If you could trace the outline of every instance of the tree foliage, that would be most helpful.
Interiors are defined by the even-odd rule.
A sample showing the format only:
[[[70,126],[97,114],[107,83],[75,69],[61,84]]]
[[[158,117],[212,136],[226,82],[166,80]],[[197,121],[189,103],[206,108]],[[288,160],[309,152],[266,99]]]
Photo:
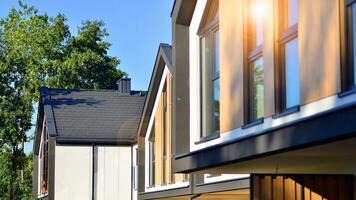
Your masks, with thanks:
[[[39,99],[39,87],[44,86],[63,88],[76,88],[111,89],[115,88],[117,80],[126,73],[116,69],[120,62],[118,58],[107,55],[111,44],[103,40],[109,35],[102,21],[86,21],[80,26],[76,35],[72,35],[67,24],[66,18],[62,13],[52,18],[46,14],[41,14],[33,7],[25,5],[19,2],[19,8],[12,8],[6,17],[0,20],[0,148],[0,199],[30,199],[31,181],[27,179],[31,170],[29,170],[29,156],[24,155],[23,144],[31,140],[31,136],[26,134],[31,128],[31,117],[34,112],[32,105]]]

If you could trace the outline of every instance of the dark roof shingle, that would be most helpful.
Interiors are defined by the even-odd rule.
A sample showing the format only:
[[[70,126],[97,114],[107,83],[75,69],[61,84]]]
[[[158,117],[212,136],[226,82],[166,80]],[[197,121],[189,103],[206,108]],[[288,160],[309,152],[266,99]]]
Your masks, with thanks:
[[[47,117],[47,120],[52,120],[55,125],[55,133],[49,133],[56,136],[58,141],[86,142],[119,143],[129,143],[134,141],[136,136],[138,126],[145,98],[145,93],[141,93],[133,92],[134,95],[120,95],[116,90],[72,90],[56,89],[42,88],[41,95],[43,99],[44,105],[51,109],[45,109],[45,115],[52,113],[46,113],[52,111],[54,117]]]

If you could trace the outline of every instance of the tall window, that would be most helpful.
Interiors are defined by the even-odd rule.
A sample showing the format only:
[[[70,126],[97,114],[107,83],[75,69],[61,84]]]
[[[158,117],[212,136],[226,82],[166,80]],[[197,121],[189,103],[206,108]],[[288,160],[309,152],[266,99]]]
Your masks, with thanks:
[[[254,121],[264,116],[264,78],[263,55],[263,16],[262,11],[264,0],[250,0],[247,7],[246,11],[244,40],[245,44],[244,46],[245,50],[245,85],[247,86],[245,92],[245,107],[247,108],[245,114],[246,122],[249,123]]]
[[[200,38],[200,42],[201,78],[201,83],[202,91],[201,95],[202,125],[202,130],[201,137],[204,138],[220,132],[220,80],[219,82],[220,74],[220,53],[219,49],[220,43],[219,31],[218,22],[218,1],[213,0],[209,2],[208,10],[205,15],[205,19],[203,22],[199,32]]]
[[[40,153],[40,167],[41,171],[40,182],[40,194],[47,194],[48,192],[48,135],[46,126],[46,122],[44,122],[44,124],[42,134],[42,139]]]
[[[155,158],[156,160],[155,151],[155,129],[156,128],[152,127],[151,134],[149,141],[149,184],[150,186],[154,186],[155,184]]]
[[[277,41],[278,50],[277,54],[278,58],[277,63],[278,67],[276,68],[277,80],[277,84],[278,88],[276,101],[278,106],[276,111],[281,112],[289,108],[296,106],[300,104],[300,82],[299,67],[298,44],[298,24],[299,0],[280,0],[279,9],[279,27]]]
[[[356,47],[356,0],[341,0],[341,13],[345,13],[342,17],[342,26],[345,26],[342,29],[342,68],[342,82],[343,90],[346,90],[355,88],[356,82],[356,69],[355,71]]]

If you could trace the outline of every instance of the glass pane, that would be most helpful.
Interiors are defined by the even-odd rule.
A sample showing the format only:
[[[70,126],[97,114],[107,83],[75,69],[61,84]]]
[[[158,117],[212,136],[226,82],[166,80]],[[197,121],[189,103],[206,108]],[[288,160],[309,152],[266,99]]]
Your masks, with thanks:
[[[300,89],[299,70],[298,49],[298,38],[296,38],[291,41],[287,43],[286,43],[285,47],[286,69],[286,108],[288,108],[299,104],[300,100]]]
[[[353,84],[356,85],[356,72],[355,68],[356,54],[356,3],[353,3],[352,6],[352,19],[353,25],[352,23],[353,29],[353,33],[352,31],[353,37],[353,53],[354,67],[353,72],[354,70],[354,80]]]
[[[263,0],[256,0],[255,10],[256,24],[256,47],[263,44],[263,19],[264,21],[263,14],[261,13],[256,13],[259,12],[263,12],[263,6],[264,8],[263,2],[264,4]]]
[[[201,43],[201,75],[202,97],[202,107],[201,105],[202,113],[202,136],[204,137],[211,134],[212,132],[212,115],[213,109],[211,105],[212,95],[211,67],[210,56],[210,41],[209,36],[207,36],[202,38]]]
[[[263,62],[263,58],[261,57],[253,63],[251,72],[252,74],[252,80],[250,91],[251,89],[251,98],[252,96],[251,103],[251,120],[256,120],[254,119],[262,118],[264,115],[264,85]]]
[[[288,0],[288,25],[289,27],[293,25],[298,23],[298,18],[299,14],[298,16],[299,6],[299,0]]]
[[[214,132],[220,132],[220,88],[219,79],[215,79],[213,83],[214,87],[214,92],[213,97],[214,95],[213,103],[214,111],[213,115],[214,119]]]
[[[214,61],[215,59],[215,72],[219,72],[220,70],[220,47],[219,49],[220,45],[220,40],[219,31],[218,31],[216,32],[215,33],[215,53],[214,57],[215,55]]]

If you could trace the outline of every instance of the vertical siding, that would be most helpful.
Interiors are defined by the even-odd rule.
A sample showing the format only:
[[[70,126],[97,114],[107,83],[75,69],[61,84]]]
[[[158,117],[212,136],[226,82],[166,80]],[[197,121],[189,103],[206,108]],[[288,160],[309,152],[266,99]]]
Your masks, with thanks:
[[[96,200],[105,200],[118,199],[127,200],[131,199],[131,151],[131,147],[112,147],[98,146],[96,182],[95,186],[96,190]]]
[[[278,17],[278,13],[276,9],[278,2],[277,0],[265,0],[264,4],[265,10],[264,8],[265,15],[264,19],[263,50],[264,72],[264,116],[267,117],[273,115],[275,111],[274,90],[274,77],[275,79],[274,72],[275,67],[274,43],[275,39],[274,24],[276,17]]]
[[[155,131],[155,185],[161,185],[163,182],[163,140],[162,142],[163,136],[162,116],[163,108],[163,102],[161,97],[159,101],[155,117],[155,122],[154,120],[155,126],[154,125]]]
[[[222,0],[219,2],[220,10],[219,22],[220,38],[220,52],[221,59],[220,78],[220,90],[221,102],[220,106],[221,112],[221,126],[220,131],[225,132],[232,129],[240,127],[243,123],[243,1],[229,0]]]
[[[339,0],[300,0],[298,36],[299,40],[299,54],[301,82],[301,103],[304,104],[329,96],[336,94],[340,89],[340,40],[339,17]]]
[[[55,199],[58,200],[70,199],[83,200],[87,200],[92,198],[92,147],[72,146],[56,146],[55,167]]]
[[[251,179],[252,179],[252,190],[251,192],[252,196],[251,200],[268,200],[272,199],[285,200],[351,200],[353,199],[353,176],[348,176],[342,175],[338,176],[330,175],[314,175],[316,176],[308,175],[282,176],[260,175],[253,175]]]

